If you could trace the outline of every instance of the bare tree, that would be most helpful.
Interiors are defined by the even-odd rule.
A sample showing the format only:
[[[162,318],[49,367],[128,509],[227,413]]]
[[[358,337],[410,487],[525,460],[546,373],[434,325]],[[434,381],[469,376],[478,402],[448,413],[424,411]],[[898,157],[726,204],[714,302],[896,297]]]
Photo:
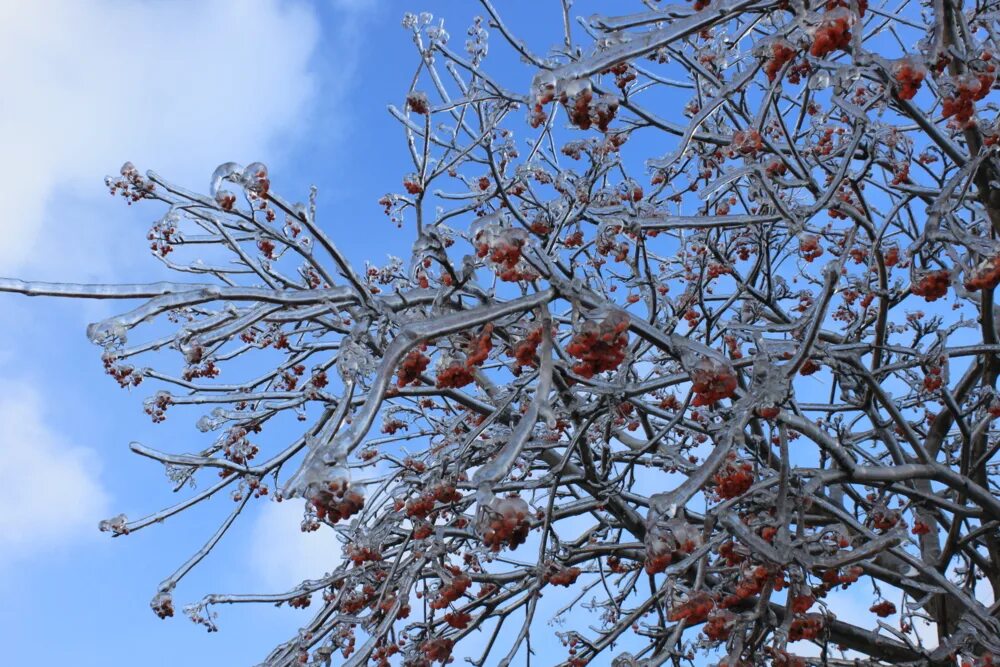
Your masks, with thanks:
[[[485,17],[472,25],[463,51],[428,14],[403,18],[420,56],[413,84],[395,115],[404,131],[414,170],[380,202],[394,222],[415,235],[411,258],[353,268],[319,221],[314,190],[302,205],[273,192],[265,165],[221,165],[204,197],[127,164],[107,184],[130,202],[153,200],[167,207],[148,235],[154,256],[189,282],[104,286],[0,281],[2,291],[75,298],[141,299],[141,306],[90,327],[108,373],[124,387],[158,385],[144,407],[155,423],[185,405],[206,413],[196,425],[214,439],[197,453],[167,453],[134,443],[132,450],[163,464],[176,490],[199,483],[180,503],[141,519],[111,518],[101,528],[124,536],[221,496],[229,515],[200,550],[161,583],[151,606],[162,617],[174,615],[171,591],[215,546],[238,517],[263,498],[304,500],[303,530],[335,530],[345,545],[330,570],[288,592],[208,596],[184,610],[212,630],[218,605],[254,602],[320,607],[296,637],[272,651],[264,664],[429,665],[463,652],[478,666],[565,660],[565,665],[757,664],[991,664],[999,648],[1000,576],[1000,502],[997,491],[1000,350],[994,294],[1000,278],[1000,168],[994,89],[999,7],[995,1],[872,4],[864,0],[699,0],[692,6],[643,2],[633,14],[576,19],[567,0],[553,50],[536,54],[509,30],[489,0],[481,0]],[[489,32],[526,64],[523,89],[509,90],[485,70]],[[874,619],[836,617],[830,607],[865,586]],[[182,363],[160,370],[137,364],[166,348],[181,353]],[[560,628],[547,627],[540,597],[558,589]],[[918,631],[921,621],[936,623],[937,643]],[[795,654],[805,639],[819,646],[807,658]]]

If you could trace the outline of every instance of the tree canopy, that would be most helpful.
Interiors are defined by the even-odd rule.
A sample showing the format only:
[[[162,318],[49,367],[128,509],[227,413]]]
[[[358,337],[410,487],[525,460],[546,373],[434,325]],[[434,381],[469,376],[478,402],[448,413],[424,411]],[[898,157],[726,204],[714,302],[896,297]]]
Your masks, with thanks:
[[[198,451],[163,451],[133,443],[134,452],[162,463],[183,501],[142,518],[113,517],[100,526],[117,537],[157,524],[204,502],[228,508],[217,533],[159,586],[151,606],[160,617],[174,616],[174,586],[221,541],[232,523],[264,501],[300,503],[303,531],[336,531],[344,546],[328,570],[290,590],[208,595],[183,611],[212,631],[225,604],[266,603],[306,608],[301,632],[267,656],[264,665],[430,665],[468,658],[473,664],[756,665],[858,664],[989,665],[1000,650],[1000,501],[997,491],[1000,350],[994,294],[1000,279],[1000,130],[995,99],[999,7],[996,3],[720,0],[671,5],[645,0],[620,15],[575,16],[569,0],[543,54],[518,38],[489,0],[481,0],[483,12],[458,46],[439,19],[408,14],[402,20],[418,51],[413,85],[394,106],[413,171],[388,177],[383,213],[412,241],[412,256],[353,266],[326,229],[315,191],[287,200],[264,164],[223,163],[200,195],[127,163],[107,182],[112,194],[164,211],[148,232],[152,256],[179,274],[177,282],[107,286],[0,281],[0,291],[61,297],[140,300],[139,306],[89,328],[108,374],[124,388],[154,388],[144,407],[154,423],[192,407],[204,436]],[[491,74],[491,62],[503,56],[519,61],[520,87]]]

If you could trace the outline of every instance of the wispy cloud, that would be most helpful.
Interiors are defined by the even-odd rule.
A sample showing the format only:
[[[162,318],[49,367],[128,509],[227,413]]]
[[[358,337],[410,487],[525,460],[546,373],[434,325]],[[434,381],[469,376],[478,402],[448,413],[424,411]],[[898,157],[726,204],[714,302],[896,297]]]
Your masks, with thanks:
[[[107,514],[108,496],[99,480],[97,460],[94,450],[70,444],[67,439],[46,424],[47,415],[40,395],[32,385],[23,381],[0,381],[0,440],[0,529],[0,572],[17,560],[97,535],[97,522]]]
[[[38,0],[0,5],[0,56],[8,65],[0,74],[5,103],[0,106],[0,130],[6,138],[4,156],[0,163],[0,235],[0,274],[8,275],[25,266],[52,267],[52,259],[78,261],[83,249],[97,255],[114,230],[84,205],[103,194],[101,178],[129,158],[142,168],[153,167],[179,181],[207,178],[215,164],[230,159],[245,161],[270,158],[276,151],[276,140],[296,131],[316,85],[309,63],[320,29],[309,4],[276,0],[191,0],[171,2],[116,2],[109,0]]]
[[[315,579],[336,568],[340,560],[341,546],[333,531],[325,527],[316,532],[304,533],[299,529],[303,514],[303,500],[293,499],[281,503],[271,502],[262,508],[256,519],[250,540],[251,566],[262,587],[277,592],[291,589],[305,579]]]

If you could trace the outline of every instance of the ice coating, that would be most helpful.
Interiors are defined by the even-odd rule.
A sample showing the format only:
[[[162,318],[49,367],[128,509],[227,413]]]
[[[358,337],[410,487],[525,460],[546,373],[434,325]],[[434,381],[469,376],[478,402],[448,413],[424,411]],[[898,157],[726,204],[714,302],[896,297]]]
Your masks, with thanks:
[[[668,517],[660,515],[651,509],[647,517],[644,541],[646,556],[644,568],[649,575],[663,572],[674,560],[680,560],[692,552],[703,543],[702,533],[698,528],[680,517]]]
[[[218,200],[221,188],[224,181],[239,182],[243,177],[244,171],[243,167],[234,162],[227,162],[218,166],[213,173],[210,180],[209,190],[209,194]]]
[[[266,196],[270,187],[270,183],[267,166],[260,162],[253,162],[246,166],[242,175],[242,184],[249,190],[260,196]]]
[[[374,370],[375,364],[370,352],[363,346],[359,344],[352,339],[348,339],[343,346],[337,360],[337,368],[342,378],[346,381],[369,374]]]
[[[127,342],[126,327],[124,321],[118,318],[114,318],[105,321],[89,324],[87,328],[87,337],[90,342],[96,344],[104,344],[110,341],[119,344],[123,344]]]
[[[204,415],[199,419],[196,426],[200,432],[208,432],[216,430],[225,424],[228,420],[225,414],[225,411],[220,408],[214,408],[210,414]]]
[[[110,532],[115,536],[128,534],[128,530],[127,526],[128,520],[126,515],[122,513],[111,518],[100,521],[98,527],[101,532]]]

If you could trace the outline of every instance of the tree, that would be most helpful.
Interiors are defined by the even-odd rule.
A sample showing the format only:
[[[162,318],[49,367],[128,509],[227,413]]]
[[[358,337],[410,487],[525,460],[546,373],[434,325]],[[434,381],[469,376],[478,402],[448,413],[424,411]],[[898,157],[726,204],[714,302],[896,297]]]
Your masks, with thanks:
[[[994,297],[1000,278],[1000,169],[996,104],[997,4],[983,1],[868,6],[867,0],[714,0],[681,6],[646,0],[636,13],[574,20],[567,0],[560,44],[542,56],[512,34],[489,0],[480,0],[487,18],[475,21],[462,54],[429,15],[404,17],[421,59],[403,107],[390,109],[404,130],[414,169],[379,204],[415,241],[410,259],[353,268],[319,222],[314,189],[304,205],[276,194],[264,164],[219,166],[204,197],[127,163],[107,185],[129,201],[167,205],[148,235],[153,256],[190,281],[108,286],[0,281],[0,290],[31,295],[144,300],[135,309],[89,327],[108,373],[124,387],[159,386],[144,407],[155,423],[184,405],[208,411],[196,424],[213,439],[198,453],[168,453],[133,444],[134,451],[165,465],[172,484],[202,484],[178,504],[138,520],[110,518],[100,528],[124,536],[230,492],[231,512],[205,546],[161,584],[151,606],[162,617],[173,616],[172,589],[218,542],[242,512],[269,499],[304,503],[303,530],[336,530],[345,547],[326,572],[286,593],[208,596],[184,610],[213,631],[219,605],[253,602],[320,607],[298,636],[272,651],[265,664],[430,665],[464,652],[479,666],[562,659],[540,644],[557,635],[566,665],[753,664],[837,664],[842,649],[873,664],[987,665],[999,651],[1000,545],[997,472],[1000,353]],[[489,29],[526,64],[522,89],[510,90],[485,71]],[[861,595],[875,620],[834,615],[837,600]],[[160,371],[136,364],[165,350],[181,354],[181,365]],[[541,610],[558,597],[563,628],[547,627]],[[918,631],[924,619],[936,624],[936,639]],[[134,329],[157,333],[132,343]]]

